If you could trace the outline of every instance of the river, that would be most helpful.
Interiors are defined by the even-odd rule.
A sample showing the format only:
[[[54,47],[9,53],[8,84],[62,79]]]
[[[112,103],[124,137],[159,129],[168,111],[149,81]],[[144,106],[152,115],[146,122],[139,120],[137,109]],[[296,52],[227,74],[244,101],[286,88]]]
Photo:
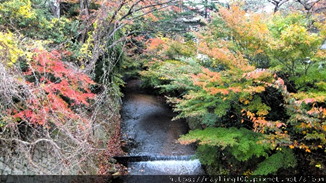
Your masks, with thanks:
[[[187,133],[188,127],[184,120],[171,121],[175,114],[171,109],[171,107],[166,104],[163,97],[150,94],[139,87],[141,82],[140,80],[130,80],[127,83],[123,91],[124,93],[122,111],[121,109],[122,121],[121,128],[122,138],[126,143],[127,150],[129,154],[129,158],[127,164],[130,175],[203,175],[204,172],[198,159],[194,159],[195,149],[194,145],[182,145],[177,142],[177,139],[183,134]]]

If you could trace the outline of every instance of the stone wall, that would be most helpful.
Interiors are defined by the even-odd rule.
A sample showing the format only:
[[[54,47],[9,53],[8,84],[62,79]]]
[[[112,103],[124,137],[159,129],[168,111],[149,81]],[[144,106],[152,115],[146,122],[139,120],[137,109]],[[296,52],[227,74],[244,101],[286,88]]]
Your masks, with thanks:
[[[58,158],[52,153],[46,142],[41,142],[36,144],[33,148],[27,148],[22,146],[18,147],[13,151],[9,152],[8,151],[0,157],[0,174],[3,175],[43,175],[56,174],[60,174],[60,170],[62,170],[62,165],[58,162],[60,162]]]
[[[54,138],[49,140],[40,138],[33,141],[38,143],[28,143],[25,141],[9,144],[0,144],[0,170],[0,174],[3,175],[77,175],[81,174],[92,175],[96,175],[98,168],[97,156],[106,149],[106,143],[110,137],[113,125],[105,121],[101,124],[96,124],[93,130],[89,130],[90,135],[87,139],[79,141],[75,143],[66,136],[59,135]],[[13,147],[11,149],[7,147]]]

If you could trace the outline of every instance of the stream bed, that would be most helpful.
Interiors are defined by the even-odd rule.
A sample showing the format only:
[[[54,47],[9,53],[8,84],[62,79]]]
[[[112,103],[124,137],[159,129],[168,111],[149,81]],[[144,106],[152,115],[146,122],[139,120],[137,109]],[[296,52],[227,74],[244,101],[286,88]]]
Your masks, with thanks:
[[[171,120],[175,115],[169,106],[164,102],[164,98],[146,93],[146,92],[139,87],[141,82],[140,80],[129,80],[124,89],[123,106],[121,111],[122,119],[121,130],[122,138],[125,142],[129,156],[127,164],[128,170],[130,175],[203,175],[205,174],[198,159],[194,159],[195,149],[194,145],[183,145],[177,142],[177,139],[188,131],[188,127],[184,120]]]

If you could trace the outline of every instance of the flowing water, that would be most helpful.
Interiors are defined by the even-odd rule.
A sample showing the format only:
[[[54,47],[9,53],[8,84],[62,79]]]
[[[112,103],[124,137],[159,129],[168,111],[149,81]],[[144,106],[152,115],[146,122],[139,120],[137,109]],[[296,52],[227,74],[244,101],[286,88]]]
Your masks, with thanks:
[[[127,159],[127,164],[130,175],[203,175],[204,171],[202,170],[200,162],[192,156],[195,152],[194,146],[188,145],[182,145],[177,142],[177,139],[188,130],[185,122],[181,120],[171,121],[171,120],[175,115],[167,104],[166,105],[162,97],[147,94],[139,88],[140,82],[139,80],[130,80],[127,84],[124,90],[123,107],[121,112],[122,118],[122,137],[127,144],[129,155]]]

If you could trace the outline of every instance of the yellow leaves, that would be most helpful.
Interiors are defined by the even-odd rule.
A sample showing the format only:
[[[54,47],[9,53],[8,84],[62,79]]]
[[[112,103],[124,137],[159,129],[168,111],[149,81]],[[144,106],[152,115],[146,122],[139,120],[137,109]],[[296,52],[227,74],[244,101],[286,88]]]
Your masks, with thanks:
[[[321,169],[322,167],[320,163],[318,163],[314,166]]]
[[[31,18],[35,16],[35,14],[33,10],[32,11],[31,1],[29,0],[14,0],[10,1],[7,1],[1,4],[0,7],[1,10],[7,12],[11,14],[11,17],[9,18],[13,18],[13,19],[22,17],[25,18]]]
[[[269,112],[265,109],[259,109],[261,110],[257,111],[257,115],[262,116],[264,116],[268,114]]]
[[[34,16],[34,12],[31,11],[31,2],[29,1],[27,1],[27,3],[25,6],[21,6],[18,10],[18,14],[22,15],[24,18],[32,18]],[[20,1],[22,2],[26,2],[26,1]]]
[[[255,114],[249,111],[246,112],[248,113],[246,113],[250,120],[256,119],[255,118]]]
[[[310,148],[306,145],[302,143],[298,146],[300,150],[301,149],[304,149],[306,151],[304,152],[310,153],[311,153],[311,152]]]
[[[80,56],[79,59],[80,60],[81,60],[86,57],[87,58],[93,57],[92,56],[92,49],[94,46],[93,41],[94,41],[93,37],[90,32],[88,34],[89,36],[86,42],[84,43],[80,49],[80,51],[82,54],[81,58]]]
[[[161,80],[169,80],[165,77],[163,76],[158,78]]]
[[[292,150],[294,147],[293,145],[289,145],[289,146]]]
[[[250,99],[251,101],[253,97],[252,95],[249,95],[248,99],[247,97],[239,97],[239,102],[244,103],[246,105],[250,103]]]
[[[257,93],[261,93],[261,92],[265,91],[265,87],[261,86],[251,87],[253,86],[248,86],[248,88],[243,90],[245,92],[247,92],[251,94]]]
[[[0,32],[0,57],[2,62],[6,62],[6,65],[10,67],[17,61],[19,57],[23,55],[23,51],[22,50],[18,48],[18,42],[14,36],[11,32],[6,33]]]

